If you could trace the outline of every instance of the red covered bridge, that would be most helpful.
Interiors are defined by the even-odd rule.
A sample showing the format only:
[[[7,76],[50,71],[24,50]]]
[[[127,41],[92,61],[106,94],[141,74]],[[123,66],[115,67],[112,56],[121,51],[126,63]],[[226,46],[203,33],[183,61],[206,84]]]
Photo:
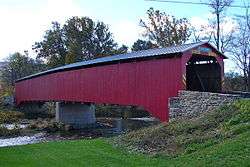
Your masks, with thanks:
[[[124,54],[100,58],[92,60],[71,64],[46,71],[29,76],[16,81],[15,90],[16,103],[19,104],[27,102],[41,102],[45,101],[68,102],[80,102],[114,104],[140,106],[144,107],[151,115],[163,121],[168,121],[169,117],[168,110],[168,101],[169,97],[177,96],[178,90],[191,90],[217,92],[221,91],[221,85],[224,73],[224,66],[223,61],[226,57],[208,43],[202,42],[196,43],[164,48],[152,49]]]

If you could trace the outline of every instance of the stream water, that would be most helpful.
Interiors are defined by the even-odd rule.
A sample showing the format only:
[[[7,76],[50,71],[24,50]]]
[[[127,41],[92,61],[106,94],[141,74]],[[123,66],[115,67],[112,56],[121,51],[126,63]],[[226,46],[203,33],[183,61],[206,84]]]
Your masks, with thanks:
[[[0,147],[10,146],[21,145],[30,144],[49,141],[68,140],[70,140],[88,138],[109,137],[125,133],[130,131],[137,130],[141,128],[146,127],[157,124],[160,122],[152,118],[132,118],[128,119],[114,118],[97,118],[97,126],[94,128],[89,128],[78,130],[73,130],[65,134],[58,133],[54,133],[50,134],[43,132],[41,132],[27,136],[20,136],[12,138],[0,138]],[[16,126],[19,128],[25,128],[29,125],[26,124],[22,125],[4,124],[6,125],[1,125],[6,127],[9,129],[13,128]]]
[[[5,127],[10,130],[15,128],[22,129],[27,128],[28,124],[2,124],[1,126]]]
[[[21,136],[12,138],[0,139],[0,147],[10,146],[21,145],[36,143],[43,141],[46,141],[44,139],[45,134],[43,133],[38,133],[36,134],[35,134],[31,136]]]

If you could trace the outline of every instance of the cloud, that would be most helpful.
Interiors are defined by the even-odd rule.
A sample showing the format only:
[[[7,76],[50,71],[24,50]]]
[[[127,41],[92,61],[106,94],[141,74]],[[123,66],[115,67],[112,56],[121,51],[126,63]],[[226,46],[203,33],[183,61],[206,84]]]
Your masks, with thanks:
[[[197,30],[201,30],[203,27],[203,31],[201,33],[200,31],[201,35],[202,36],[206,35],[205,34],[213,31],[214,32],[216,30],[209,26],[209,20],[211,20],[216,17],[215,16],[210,14],[207,14],[203,16],[195,16],[190,19],[191,25]],[[224,35],[229,33],[236,29],[237,25],[237,22],[231,17],[225,17],[221,23],[221,33]]]
[[[0,18],[1,22],[0,31],[0,59],[7,57],[10,53],[17,52],[23,52],[24,50],[28,50],[32,52],[31,48],[35,41],[41,40],[44,34],[45,30],[47,30],[51,24],[52,21],[58,21],[62,23],[69,17],[78,15],[82,15],[87,11],[80,10],[77,4],[75,4],[73,0],[48,0],[42,2],[46,2],[37,7],[30,5],[21,5],[21,4],[14,6],[8,6],[4,5],[0,6]]]
[[[130,46],[139,38],[139,34],[141,33],[141,30],[138,24],[127,20],[123,20],[118,22],[117,22],[113,24],[110,28],[114,35],[115,40],[120,44],[124,44]]]
[[[63,24],[69,17],[76,16],[89,16],[95,20],[98,20],[95,13],[87,9],[84,9],[82,5],[77,4],[77,1],[71,0],[48,0],[44,1],[30,1],[26,3],[17,3],[16,1],[14,6],[13,3],[6,5],[0,5],[0,18],[1,22],[0,31],[0,60],[2,60],[10,54],[16,52],[23,52],[24,50],[28,50],[33,58],[35,54],[32,50],[32,45],[37,41],[41,40],[46,30],[50,28],[52,21],[57,21]],[[125,44],[131,46],[133,42],[137,40],[141,31],[137,23],[127,20],[108,20],[106,19],[105,23],[110,25],[110,29],[113,34],[116,41],[120,44]]]
[[[207,18],[194,16],[195,17],[192,17],[190,21],[191,22],[191,26],[192,25],[195,27],[199,27],[199,28],[204,25],[207,25],[208,23],[208,22]]]
[[[226,34],[232,32],[230,31],[235,31],[238,26],[238,24],[234,19],[230,17],[226,17],[223,22],[222,25],[223,33],[225,33]]]
[[[46,6],[44,10],[42,10],[42,13],[46,15],[47,13],[47,20],[56,20],[60,22],[64,22],[66,17],[67,18],[73,16],[80,16],[84,14],[86,14],[85,10],[81,10],[78,6],[79,5],[75,4],[73,0],[47,0],[47,2]]]

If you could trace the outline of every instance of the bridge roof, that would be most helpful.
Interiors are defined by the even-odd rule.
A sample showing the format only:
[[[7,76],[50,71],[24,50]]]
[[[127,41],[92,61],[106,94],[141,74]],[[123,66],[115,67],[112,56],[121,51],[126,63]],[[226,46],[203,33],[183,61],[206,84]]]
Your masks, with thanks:
[[[24,77],[15,81],[17,82],[28,79],[47,74],[63,71],[79,68],[86,67],[86,66],[102,64],[108,63],[116,61],[139,59],[153,57],[164,55],[166,58],[171,56],[173,54],[182,53],[189,50],[204,44],[208,44],[210,46],[225,58],[227,58],[226,57],[210,44],[207,42],[198,42],[196,43],[186,44],[168,47],[163,48],[159,48],[144,50],[128,53],[115,55],[103,57],[95,59],[84,61],[79,62],[66,65],[55,68]]]

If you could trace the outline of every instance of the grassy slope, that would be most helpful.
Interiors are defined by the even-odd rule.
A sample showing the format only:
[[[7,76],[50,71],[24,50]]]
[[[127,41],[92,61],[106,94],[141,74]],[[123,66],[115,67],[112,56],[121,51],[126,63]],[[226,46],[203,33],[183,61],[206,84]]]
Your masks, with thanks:
[[[33,166],[37,167],[40,166],[44,167],[49,166],[57,167],[84,166],[250,166],[250,133],[249,129],[250,109],[250,101],[242,101],[233,105],[226,107],[215,113],[211,113],[188,123],[180,122],[178,123],[174,122],[169,124],[169,126],[161,125],[131,133],[116,139],[116,143],[128,149],[134,148],[141,149],[146,152],[152,152],[152,150],[163,153],[174,154],[174,156],[164,156],[160,155],[154,157],[137,153],[129,153],[123,149],[115,148],[103,139],[54,142],[29,145],[12,147],[0,148],[0,166],[3,167],[13,166],[17,167],[21,166],[26,167]]]
[[[195,118],[191,120],[179,120],[172,122],[168,124],[162,124],[155,126],[132,132],[119,137],[113,142],[117,145],[124,147],[130,150],[138,151],[153,154],[165,154],[172,155],[176,156],[182,154],[188,154],[222,142],[228,139],[233,139],[237,137],[237,136],[250,130],[250,100],[241,100],[231,105],[225,106],[216,111],[208,112],[202,115],[198,118]]]
[[[89,166],[132,166],[130,167],[139,166],[211,166],[249,166],[250,158],[250,140],[249,142],[250,133],[246,132],[233,139],[226,140],[222,143],[214,145],[190,154],[181,155],[175,158],[165,157],[150,157],[146,155],[129,153],[119,149],[114,149],[112,146],[101,139],[93,140],[65,141],[61,142],[54,142],[21,146],[2,148],[0,150],[0,166],[3,167],[45,167],[50,166],[54,167]]]

